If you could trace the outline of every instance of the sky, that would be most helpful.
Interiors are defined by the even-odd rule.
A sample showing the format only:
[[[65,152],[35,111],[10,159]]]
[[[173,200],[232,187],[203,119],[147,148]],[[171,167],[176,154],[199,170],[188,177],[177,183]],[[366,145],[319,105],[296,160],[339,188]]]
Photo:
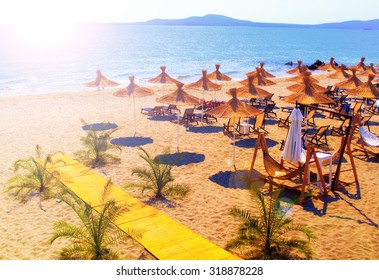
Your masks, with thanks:
[[[379,18],[379,0],[271,0],[189,0],[185,1],[177,0],[0,0],[0,23],[15,23],[22,24],[47,22],[56,23],[89,22],[136,22],[154,19],[176,19],[209,14],[219,14],[239,19],[258,22],[279,23],[316,24],[331,22],[338,22],[352,20],[370,20]]]

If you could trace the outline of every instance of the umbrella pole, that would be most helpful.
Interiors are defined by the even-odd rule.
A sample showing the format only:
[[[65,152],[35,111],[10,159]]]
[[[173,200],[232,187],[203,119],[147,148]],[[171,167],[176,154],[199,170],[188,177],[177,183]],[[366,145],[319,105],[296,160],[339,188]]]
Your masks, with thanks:
[[[136,136],[136,117],[135,102],[135,98],[133,95],[133,99],[134,111],[134,136]]]
[[[177,151],[179,154],[179,115],[177,116],[178,118],[177,133]]]
[[[234,169],[236,170],[235,159],[235,132],[236,128],[234,124],[233,127],[233,155],[232,160]]]

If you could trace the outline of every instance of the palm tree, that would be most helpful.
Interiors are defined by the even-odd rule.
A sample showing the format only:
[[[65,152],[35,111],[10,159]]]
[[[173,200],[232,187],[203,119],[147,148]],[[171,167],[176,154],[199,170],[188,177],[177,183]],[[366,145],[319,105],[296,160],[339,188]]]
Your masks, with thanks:
[[[174,179],[171,173],[171,171],[174,165],[169,163],[167,156],[166,158],[167,153],[162,157],[159,158],[157,157],[154,158],[148,154],[148,152],[141,147],[138,148],[143,152],[140,156],[148,165],[148,167],[137,167],[132,169],[132,175],[135,175],[140,178],[143,182],[130,184],[128,187],[138,187],[142,189],[142,193],[147,190],[152,190],[155,194],[155,198],[160,199],[164,198],[165,196],[182,197],[186,196],[189,191],[189,186],[182,184],[176,184],[172,183]]]
[[[54,224],[55,231],[50,240],[51,245],[56,239],[63,238],[69,239],[70,243],[67,247],[63,248],[60,254],[60,259],[71,260],[79,259],[82,260],[109,260],[118,259],[117,252],[113,249],[121,242],[131,237],[137,239],[141,237],[141,233],[137,230],[129,230],[127,234],[120,230],[114,223],[120,216],[128,210],[127,205],[116,203],[114,199],[110,197],[110,193],[112,184],[109,180],[104,187],[104,190],[101,196],[101,206],[95,210],[89,205],[80,200],[77,196],[66,189],[60,198],[66,203],[75,211],[81,222],[81,225],[71,224],[64,220],[59,221]]]
[[[254,202],[254,208],[258,210],[258,216],[256,217],[248,210],[232,208],[230,212],[231,215],[241,219],[243,221],[238,230],[238,236],[226,245],[226,250],[238,249],[242,249],[242,254],[244,258],[251,259],[312,259],[312,252],[309,246],[309,241],[314,238],[312,231],[306,227],[301,225],[295,225],[290,217],[286,217],[287,210],[280,204],[280,191],[273,193],[267,202],[259,189],[255,185],[252,189],[251,197]],[[300,237],[305,235],[305,239]]]
[[[98,132],[90,125],[86,136],[82,137],[81,140],[83,144],[86,149],[73,152],[79,161],[94,168],[102,166],[109,162],[120,162],[120,158],[108,152],[111,150],[117,150],[121,152],[121,148],[122,147],[110,144],[111,136],[119,128],[112,129],[107,131],[105,130]]]
[[[49,153],[44,156],[41,147],[37,144],[35,148],[36,156],[18,160],[13,165],[15,176],[9,179],[5,191],[11,192],[13,196],[21,202],[26,203],[32,197],[36,195],[39,196],[39,205],[40,209],[45,211],[42,207],[42,201],[54,197],[56,193],[56,187],[60,184],[56,178],[59,174],[58,170],[51,171],[47,171],[48,166],[52,167],[63,160],[55,160],[54,157],[61,152]]]

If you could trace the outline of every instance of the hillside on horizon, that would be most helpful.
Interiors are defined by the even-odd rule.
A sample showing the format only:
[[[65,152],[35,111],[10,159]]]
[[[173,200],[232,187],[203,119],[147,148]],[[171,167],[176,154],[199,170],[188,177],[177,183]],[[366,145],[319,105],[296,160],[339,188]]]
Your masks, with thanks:
[[[241,20],[221,15],[211,14],[203,16],[194,16],[186,18],[180,19],[156,19],[150,20],[143,22],[135,22],[129,24],[144,25],[160,25],[183,26],[234,26],[257,27],[270,27],[293,28],[319,28],[342,29],[352,29],[375,30],[379,30],[379,19],[363,21],[356,20],[340,22],[331,23],[315,24],[299,24],[277,23],[270,23],[254,22],[246,20]]]

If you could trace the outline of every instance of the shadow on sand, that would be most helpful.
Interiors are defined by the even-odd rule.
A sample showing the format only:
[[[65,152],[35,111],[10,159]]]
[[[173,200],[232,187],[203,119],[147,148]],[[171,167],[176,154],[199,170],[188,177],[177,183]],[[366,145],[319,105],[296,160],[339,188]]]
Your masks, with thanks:
[[[223,131],[223,128],[220,126],[193,126],[188,128],[188,132],[197,133],[209,134],[210,133],[218,133]]]
[[[181,152],[177,153],[169,154],[164,154],[156,156],[156,159],[162,162],[162,163],[166,163],[170,165],[176,166],[180,166],[187,165],[193,163],[199,163],[204,161],[205,160],[205,156],[204,154],[200,154],[187,152]]]
[[[135,147],[142,146],[144,145],[153,143],[153,139],[149,137],[123,137],[119,138],[116,138],[111,140],[111,144],[120,146],[131,147]]]
[[[118,127],[115,123],[94,123],[92,124],[87,124],[83,126],[82,127],[83,130],[90,130],[91,128],[96,131],[102,131],[107,130],[114,129]]]
[[[242,139],[235,142],[236,147],[245,148],[254,148],[256,145],[257,138],[244,138],[246,139]],[[266,138],[266,142],[269,148],[272,147],[273,147],[278,144],[278,142],[270,139],[268,138]],[[230,144],[233,145],[233,142]]]

